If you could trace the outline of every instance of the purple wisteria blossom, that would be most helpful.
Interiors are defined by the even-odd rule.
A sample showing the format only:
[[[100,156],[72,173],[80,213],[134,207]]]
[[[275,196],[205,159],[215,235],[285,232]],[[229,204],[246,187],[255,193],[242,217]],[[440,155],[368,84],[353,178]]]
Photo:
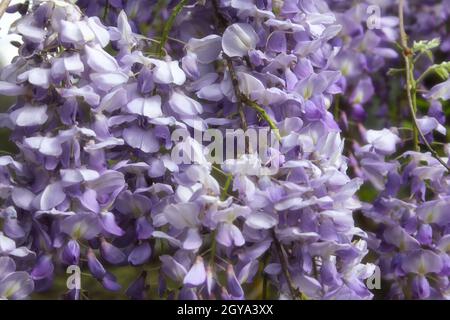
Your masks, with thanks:
[[[449,221],[447,216],[449,181],[445,168],[434,158],[429,153],[407,152],[401,156],[409,162],[403,164],[398,160],[387,160],[386,156],[394,153],[395,149],[388,153],[379,151],[371,145],[367,145],[360,148],[357,153],[361,160],[361,170],[364,176],[380,190],[380,194],[372,204],[363,204],[363,215],[374,222],[377,227],[369,233],[369,246],[377,256],[376,264],[381,268],[382,277],[389,285],[389,298],[400,299],[447,299],[449,290],[448,274],[448,249],[446,243],[448,237]],[[394,133],[378,132],[386,139]],[[399,143],[398,137],[391,139],[392,143]]]

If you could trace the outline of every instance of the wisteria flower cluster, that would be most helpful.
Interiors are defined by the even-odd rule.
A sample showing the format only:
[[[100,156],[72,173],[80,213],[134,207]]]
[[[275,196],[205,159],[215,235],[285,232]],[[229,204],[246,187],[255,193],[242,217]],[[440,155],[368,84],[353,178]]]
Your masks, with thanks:
[[[445,60],[448,39],[444,25],[448,14],[441,6],[421,1],[419,17],[410,15],[415,8],[390,1],[364,1],[352,7],[344,1],[304,0],[271,0],[91,1],[40,0],[8,6],[6,13],[21,13],[9,32],[22,36],[17,57],[0,71],[0,94],[16,99],[0,117],[0,126],[7,131],[14,150],[5,150],[0,157],[0,298],[5,299],[38,298],[55,289],[62,280],[65,287],[57,296],[69,299],[96,299],[85,283],[117,297],[149,299],[446,299],[450,297],[450,181],[448,177],[450,145],[445,143],[447,101],[450,97],[450,63]],[[75,280],[66,282],[67,272],[75,272]],[[381,281],[381,288],[369,284]]]

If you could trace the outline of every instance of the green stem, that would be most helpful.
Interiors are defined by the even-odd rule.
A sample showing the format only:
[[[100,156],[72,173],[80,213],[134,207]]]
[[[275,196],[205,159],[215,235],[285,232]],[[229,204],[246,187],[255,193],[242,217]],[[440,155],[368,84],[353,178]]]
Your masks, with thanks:
[[[448,73],[449,63],[447,62],[444,63],[440,64],[435,64],[427,68],[427,69],[416,81],[416,83],[417,85],[424,81],[428,76],[435,72],[440,76],[442,77],[442,75],[437,72],[441,68],[446,70]],[[447,76],[442,78],[444,79],[445,80],[449,77]]]
[[[15,156],[15,154],[7,151],[5,150],[0,150],[0,155],[5,155],[13,157]]]
[[[340,95],[336,95],[335,98],[335,103],[333,113],[334,111],[334,117],[335,121],[339,121],[340,102]]]
[[[214,268],[214,265],[216,253],[217,244],[216,240],[217,230],[214,230],[212,234],[211,235],[211,242],[210,259],[209,258],[210,262],[211,268]]]
[[[263,260],[262,272],[263,276],[262,295],[262,300],[267,300],[268,294],[268,277],[264,270],[267,265],[269,261],[269,255],[266,253]]]
[[[9,5],[11,1],[12,0],[3,0],[2,2],[1,0],[0,7],[0,18],[2,17]]]
[[[167,5],[167,0],[158,0],[158,1],[153,10],[152,13],[156,20],[161,20],[161,12],[163,8]],[[161,21],[157,21],[159,22]]]
[[[110,6],[109,1],[110,0],[106,0],[106,3],[103,16],[103,22],[105,23]]]
[[[216,252],[217,245],[216,238],[217,230],[213,230],[215,231],[211,234],[211,241],[210,260],[210,264],[213,269]],[[228,195],[228,190],[231,184],[233,175],[229,174],[226,181],[220,197],[222,201],[226,200],[226,199]]]
[[[221,199],[222,201],[226,200],[226,199],[228,195],[228,190],[231,184],[233,178],[231,174],[229,174],[226,181],[223,189],[221,193]]]
[[[245,95],[241,95],[241,100],[247,105],[257,111],[260,116],[268,123],[270,127],[274,132],[278,140],[281,140],[281,136],[280,136],[278,127],[268,114],[264,108],[263,108],[254,101],[253,101],[246,96]]]
[[[274,122],[263,108],[243,94],[241,92],[239,88],[239,83],[238,79],[233,63],[232,59],[227,55],[223,54],[225,60],[227,65],[235,95],[237,100],[238,112],[240,116],[243,129],[245,131],[247,130],[248,126],[244,112],[243,103],[256,110],[260,115],[269,125],[274,132],[278,140],[282,139],[280,138],[279,130]],[[216,17],[218,26],[222,30],[226,30],[226,19],[220,14],[219,9],[219,5],[217,0],[213,0],[212,2]]]
[[[231,58],[224,54],[225,59],[227,63],[228,71],[229,71],[235,95],[237,100],[238,110],[240,117],[243,129],[245,131],[247,130],[248,126],[244,112],[243,107],[243,103],[242,98],[243,96],[240,91],[238,78],[234,68],[233,62],[232,62]]]
[[[223,52],[223,56],[226,62],[227,66],[230,76],[233,88],[237,101],[237,105],[238,113],[240,117],[242,128],[245,132],[247,130],[248,126],[243,106],[242,95],[239,88],[239,82],[233,63],[232,59],[227,55]],[[226,20],[219,11],[219,5],[217,0],[212,0],[213,7],[217,21],[218,28],[223,31],[227,28],[227,24]]]
[[[288,285],[288,286],[292,299],[297,300],[300,296],[300,298],[303,296],[295,286],[291,276],[290,274],[288,261],[285,252],[283,245],[280,243],[276,235],[274,230],[272,230],[272,236],[275,246],[276,251],[279,257],[279,259],[283,274]]]
[[[450,171],[450,167],[442,160],[437,152],[429,143],[419,126],[416,114],[417,110],[417,83],[414,77],[414,66],[412,56],[412,50],[408,46],[407,36],[404,24],[404,0],[399,0],[399,18],[400,34],[402,49],[402,53],[405,61],[406,71],[406,78],[407,82],[406,86],[408,105],[414,125],[413,137],[414,143],[414,147],[418,152],[419,148],[419,135],[423,143],[430,152],[434,158],[440,162],[440,164]]]
[[[412,55],[412,51],[408,46],[407,36],[404,25],[404,0],[399,0],[399,10],[400,32],[400,37],[402,52],[404,59],[405,63],[406,81],[407,81],[406,86],[407,95],[410,112],[414,121],[413,132],[413,146],[414,150],[419,151],[418,127],[416,119],[416,107],[414,103],[414,99],[413,94],[416,90],[416,86],[413,75]]]
[[[437,67],[438,66],[434,65],[432,66],[431,66],[417,79],[416,84],[419,84],[425,80],[426,78],[427,77],[435,71]]]
[[[176,18],[182,9],[186,4],[189,0],[181,0],[175,7],[172,12],[165,24],[163,30],[160,44],[158,48],[158,52],[160,57],[164,57],[164,50],[165,44],[166,44],[169,37],[170,32],[172,28]]]
[[[267,295],[268,291],[267,293],[268,282],[267,275],[263,275],[263,279],[262,294],[262,300],[267,300]]]
[[[417,91],[416,84],[415,81],[411,88],[412,102],[412,110],[413,118],[416,117],[417,109]],[[415,148],[416,151],[420,151],[419,144],[419,127],[417,123],[417,119],[414,119],[413,134],[413,144]],[[411,66],[411,71],[412,73],[413,66]],[[411,78],[409,79],[412,79],[412,75]]]

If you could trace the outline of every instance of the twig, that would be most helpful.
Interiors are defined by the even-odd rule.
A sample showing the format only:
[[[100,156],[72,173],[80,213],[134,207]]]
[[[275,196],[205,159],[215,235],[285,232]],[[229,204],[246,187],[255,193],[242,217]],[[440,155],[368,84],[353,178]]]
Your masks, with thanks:
[[[274,122],[263,108],[249,98],[240,91],[238,78],[234,67],[232,59],[224,53],[223,54],[224,58],[226,61],[229,73],[231,78],[232,84],[237,101],[238,111],[244,131],[248,129],[248,125],[245,117],[243,104],[245,104],[257,111],[260,116],[269,124],[270,128],[274,131],[276,136],[279,141],[280,139],[279,130]],[[212,3],[215,14],[219,28],[222,31],[226,29],[226,19],[220,14],[218,5],[217,0],[213,0]]]
[[[262,292],[262,300],[267,300],[268,292],[268,276],[264,271],[267,265],[269,260],[269,256],[266,251],[266,253],[264,256],[262,268],[263,277]]]
[[[415,87],[414,79],[412,76],[411,60],[412,52],[408,45],[407,36],[404,25],[404,10],[403,12],[404,4],[404,0],[399,0],[399,21],[401,48],[402,54],[404,58],[405,62],[406,79],[407,81],[406,87],[407,92],[408,104],[412,116],[414,121],[413,134],[413,142],[414,148],[417,152],[419,149],[418,130],[420,130],[416,120],[414,120],[416,117],[416,108],[414,104],[413,96],[412,92]]]
[[[109,8],[110,10],[110,5],[109,0],[106,0],[106,3],[103,15],[103,22],[105,22],[108,14]]]
[[[416,85],[420,84],[422,82],[431,74],[440,68],[441,68],[442,65],[437,65],[435,64],[431,66],[427,68],[427,69],[416,81]]]
[[[227,26],[227,21],[219,11],[219,7],[218,0],[213,0],[211,1],[213,9],[215,13],[216,22],[218,26],[219,30],[222,34],[224,32]]]
[[[335,121],[338,122],[339,120],[340,103],[340,95],[336,95],[335,97],[335,101],[333,113]]]
[[[233,174],[229,174],[226,181],[223,189],[221,193],[221,199],[222,201],[226,200],[226,199],[228,195],[228,190],[231,184],[233,176],[231,175]]]
[[[183,45],[184,47],[187,43],[186,42],[179,39],[173,38],[174,37],[169,37],[168,36],[167,41],[171,41],[179,43]],[[161,38],[157,37],[156,39],[151,39],[154,41],[158,43],[158,44],[161,43]]]
[[[217,244],[216,240],[217,230],[214,230],[214,231],[211,236],[212,236],[211,240],[210,255],[209,254],[210,260],[211,268],[214,268],[214,263],[216,254]],[[231,174],[227,174],[227,179],[221,193],[220,197],[222,201],[226,200],[226,199],[228,195],[228,190],[231,184],[233,176]],[[219,169],[212,166],[216,169],[219,170]]]
[[[287,259],[283,245],[280,243],[276,235],[274,230],[272,230],[272,235],[275,246],[275,248],[279,257],[280,262],[284,276],[288,285],[290,293],[293,299],[295,300],[301,295],[298,290],[295,286],[289,271],[289,267]]]
[[[244,130],[247,130],[247,123],[245,115],[243,109],[241,98],[241,94],[239,88],[239,82],[233,64],[232,59],[225,54],[223,54],[227,64],[227,67],[229,71],[231,79],[234,92],[236,96],[238,109],[238,113],[240,117],[242,126]],[[216,22],[217,26],[221,33],[223,33],[227,27],[227,21],[219,11],[219,5],[217,0],[212,0],[211,2],[215,14]]]
[[[11,1],[12,0],[2,0],[0,4],[0,20],[1,18],[5,12],[7,8],[8,8]]]
[[[165,24],[163,30],[160,44],[158,48],[158,52],[160,57],[164,57],[164,53],[163,49],[169,37],[169,35],[176,18],[182,9],[186,4],[189,0],[181,0],[175,7],[172,12]]]
[[[437,160],[450,172],[450,167],[442,160],[437,152],[429,143],[419,126],[416,114],[417,106],[416,98],[417,83],[414,78],[412,60],[411,62],[412,50],[408,46],[407,35],[405,30],[404,21],[404,0],[399,0],[399,16],[400,34],[402,49],[402,53],[405,61],[406,69],[406,78],[407,82],[406,87],[408,102],[408,104],[414,125],[414,144],[417,151],[418,147],[418,135],[421,138],[423,143],[426,147],[431,153],[433,157]]]
[[[217,246],[216,240],[217,230],[213,230],[215,231],[212,234],[210,259],[211,267],[213,267],[216,254],[216,250]],[[232,179],[233,175],[229,174],[226,181],[221,193],[220,197],[222,201],[226,200],[226,199],[228,195],[228,190],[231,184]]]
[[[269,124],[270,128],[274,131],[276,136],[278,140],[281,140],[281,137],[279,133],[279,130],[277,126],[267,113],[264,108],[263,108],[254,101],[253,101],[246,96],[242,94],[241,95],[241,99],[244,103],[252,108],[257,111],[260,116]]]
[[[278,129],[271,118],[269,116],[266,111],[255,102],[250,99],[241,92],[239,88],[239,83],[238,79],[233,63],[232,59],[223,52],[224,59],[225,59],[232,83],[233,89],[237,100],[238,112],[240,116],[243,129],[247,131],[248,125],[245,117],[243,105],[244,103],[259,112],[261,116],[268,122],[272,129],[276,129],[277,139],[279,135]],[[220,14],[218,5],[217,0],[213,0],[212,3],[215,14],[219,28],[222,31],[226,29],[226,19]]]
[[[245,132],[247,130],[248,126],[243,108],[243,103],[242,98],[243,96],[239,88],[239,83],[236,72],[235,71],[233,63],[231,58],[224,54],[225,59],[227,63],[228,70],[230,75],[232,84],[237,101],[238,111],[241,121],[243,129]]]

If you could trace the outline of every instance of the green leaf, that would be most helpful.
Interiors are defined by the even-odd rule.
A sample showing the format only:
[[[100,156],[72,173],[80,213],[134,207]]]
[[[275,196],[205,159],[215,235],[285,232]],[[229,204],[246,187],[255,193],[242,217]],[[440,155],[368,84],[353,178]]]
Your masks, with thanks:
[[[437,74],[438,76],[444,80],[447,80],[450,76],[450,63],[449,61],[439,64],[435,64],[431,66],[417,79],[417,83],[421,82],[427,77],[433,73]]]
[[[429,54],[428,52],[433,49],[438,48],[441,43],[441,42],[440,38],[435,38],[431,40],[414,41],[413,48],[412,48],[415,53],[425,53]]]
[[[388,76],[394,76],[398,74],[402,74],[406,71],[405,70],[404,68],[390,68],[387,73]]]

